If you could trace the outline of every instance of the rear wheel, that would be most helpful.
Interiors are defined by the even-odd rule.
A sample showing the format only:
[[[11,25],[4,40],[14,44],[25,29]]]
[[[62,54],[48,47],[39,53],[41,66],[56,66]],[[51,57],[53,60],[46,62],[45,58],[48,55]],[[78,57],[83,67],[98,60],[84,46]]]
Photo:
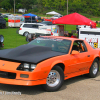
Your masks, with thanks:
[[[92,62],[94,63],[92,63],[88,76],[89,74],[89,77],[93,78],[97,76],[99,69],[99,62],[97,58]]]
[[[31,37],[30,39],[27,35],[26,37],[26,41],[29,42],[31,41]]]
[[[64,75],[63,71],[61,67],[56,65],[57,66],[54,66],[52,70],[50,72],[47,78],[46,83],[47,84],[43,85],[44,89],[47,91],[51,92],[52,91],[56,91],[63,85],[64,79]]]
[[[30,34],[29,33],[26,37],[26,41],[29,42],[32,40],[32,35]]]
[[[30,32],[24,32],[24,36],[27,36],[29,33]]]

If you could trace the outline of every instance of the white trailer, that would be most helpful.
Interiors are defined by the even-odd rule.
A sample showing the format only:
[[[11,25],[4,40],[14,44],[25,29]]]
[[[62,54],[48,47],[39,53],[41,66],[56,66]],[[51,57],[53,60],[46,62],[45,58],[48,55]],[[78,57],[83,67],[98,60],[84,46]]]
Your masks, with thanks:
[[[25,18],[22,16],[8,16],[8,26],[11,27],[20,27],[22,24],[23,22],[24,24]]]
[[[81,39],[85,40],[94,48],[100,48],[100,28],[79,28],[79,39]]]
[[[59,36],[59,26],[57,25],[48,25],[44,26],[39,26],[39,29],[36,33],[40,32],[42,33],[44,34],[49,32],[52,36]],[[44,33],[43,32],[44,29],[45,30]],[[41,30],[42,30],[42,31],[41,31]]]

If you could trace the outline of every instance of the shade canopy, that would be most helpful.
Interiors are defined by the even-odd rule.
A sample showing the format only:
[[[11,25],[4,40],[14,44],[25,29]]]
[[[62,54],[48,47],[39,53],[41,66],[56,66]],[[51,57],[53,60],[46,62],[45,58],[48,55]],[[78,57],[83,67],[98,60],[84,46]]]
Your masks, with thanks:
[[[53,20],[53,23],[56,24],[63,24],[76,25],[89,25],[87,26],[93,25],[91,26],[96,26],[96,23],[82,15],[79,14],[75,12],[76,13],[74,13],[67,15],[64,16],[55,20]]]
[[[33,16],[37,16],[37,15],[29,13],[27,14],[22,15],[24,16],[28,16],[32,17]]]
[[[52,11],[45,14],[55,15],[59,15],[61,14],[54,11]]]

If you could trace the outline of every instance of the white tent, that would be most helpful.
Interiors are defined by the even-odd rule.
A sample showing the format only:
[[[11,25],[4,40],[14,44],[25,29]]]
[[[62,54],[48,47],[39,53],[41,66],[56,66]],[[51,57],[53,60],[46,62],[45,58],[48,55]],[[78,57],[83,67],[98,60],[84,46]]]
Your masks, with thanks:
[[[45,14],[55,15],[59,15],[61,14],[54,11],[52,11]]]

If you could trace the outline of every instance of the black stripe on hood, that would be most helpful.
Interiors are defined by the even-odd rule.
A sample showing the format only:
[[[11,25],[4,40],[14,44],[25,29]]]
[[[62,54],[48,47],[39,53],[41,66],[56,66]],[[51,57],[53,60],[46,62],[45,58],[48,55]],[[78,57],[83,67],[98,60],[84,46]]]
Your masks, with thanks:
[[[0,59],[8,60],[13,61],[22,62],[35,63],[35,64],[40,62],[46,59],[57,56],[66,54],[64,53],[63,53],[52,51],[50,47],[46,47],[40,46],[31,45],[27,44],[29,45],[23,45],[13,49],[10,49],[0,50]]]

